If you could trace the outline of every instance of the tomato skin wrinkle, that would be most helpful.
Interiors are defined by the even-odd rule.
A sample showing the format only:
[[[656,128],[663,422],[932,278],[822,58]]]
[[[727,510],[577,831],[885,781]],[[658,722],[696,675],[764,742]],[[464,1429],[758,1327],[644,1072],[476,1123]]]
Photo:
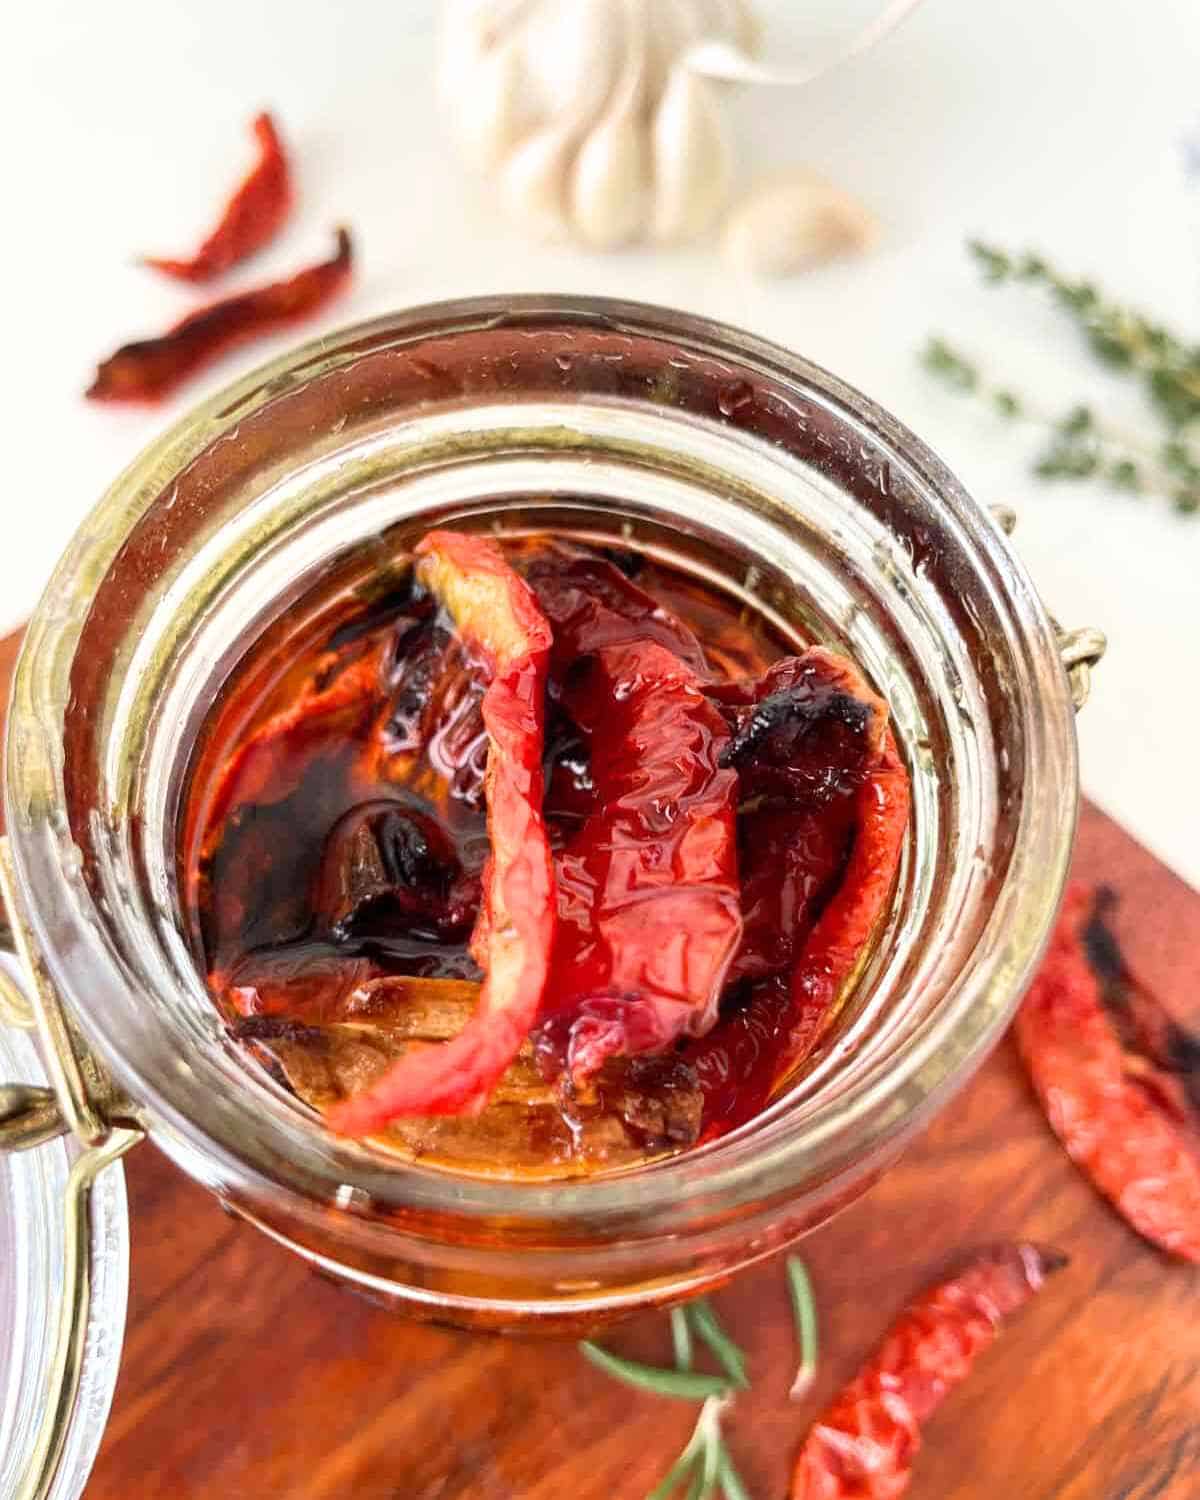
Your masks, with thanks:
[[[1026,1243],[1005,1243],[979,1251],[959,1273],[918,1295],[892,1326],[880,1347],[813,1425],[795,1459],[788,1500],[895,1500],[907,1491],[921,1440],[921,1427],[945,1398],[965,1378],[977,1356],[993,1342],[1003,1322],[1022,1307],[1041,1286],[1047,1276],[1068,1262],[1059,1252]]]
[[[259,154],[255,165],[231,196],[218,223],[192,256],[186,258],[144,257],[143,264],[178,280],[194,283],[210,281],[264,248],[281,230],[292,210],[294,197],[289,160],[271,114],[262,111],[251,123]]]
[[[302,322],[324,307],[346,287],[352,273],[354,257],[350,233],[344,227],[336,231],[336,250],[330,259],[307,266],[290,277],[235,294],[194,311],[162,335],[125,344],[100,363],[86,397],[100,401],[154,402],[166,396],[228,349],[268,333]]]
[[[551,641],[550,628],[527,585],[510,568],[493,540],[447,531],[429,533],[416,549],[418,577],[448,611],[462,638],[485,658],[491,675],[481,705],[488,741],[486,792],[490,857],[484,879],[484,901],[472,945],[487,974],[475,1012],[452,1041],[401,1057],[372,1087],[332,1107],[327,1116],[331,1129],[354,1137],[373,1133],[400,1116],[478,1113],[526,1039],[537,1015],[548,976],[555,929],[555,878],[542,808],[546,677]]]
[[[1073,1160],[1137,1232],[1166,1252],[1192,1262],[1200,1262],[1200,1114],[1194,1100],[1197,1049],[1160,1006],[1098,942],[1095,925],[1102,900],[1085,884],[1071,883],[1044,961],[1017,1015],[1014,1030],[1017,1047],[1051,1127]],[[1164,1056],[1153,1032],[1173,1039],[1178,1062]],[[1126,1041],[1117,1027],[1124,1009],[1133,1023]],[[1108,957],[1098,972],[1093,962]]]
[[[722,716],[704,696],[698,676],[684,661],[656,640],[635,639],[597,649],[564,690],[563,703],[589,745],[596,808],[558,853],[560,927],[546,1003],[552,1018],[542,1032],[543,1056],[558,1048],[576,1084],[591,1076],[611,1056],[658,1050],[682,1035],[701,1035],[713,1025],[725,976],[742,935],[735,820],[737,774],[719,764],[730,733]]]

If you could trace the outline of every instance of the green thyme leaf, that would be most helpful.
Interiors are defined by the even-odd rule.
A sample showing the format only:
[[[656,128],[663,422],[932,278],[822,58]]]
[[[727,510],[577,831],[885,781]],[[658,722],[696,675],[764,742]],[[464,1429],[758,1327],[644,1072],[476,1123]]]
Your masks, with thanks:
[[[1087,406],[1077,405],[1069,411],[1060,424],[1060,431],[1068,436],[1079,436],[1091,431],[1094,426],[1094,419],[1091,411]]]
[[[733,1390],[729,1379],[697,1372],[667,1369],[627,1359],[613,1354],[591,1341],[582,1341],[580,1350],[588,1360],[606,1373],[632,1386],[662,1396],[680,1399],[700,1400],[713,1396],[726,1396]]]
[[[992,402],[1001,415],[1011,418],[1021,415],[1022,405],[1018,397],[1010,390],[1002,388],[996,390],[991,393]]]
[[[979,375],[977,369],[957,352],[942,338],[934,336],[929,339],[921,355],[922,361],[930,372],[940,377],[953,388],[964,391],[974,390],[979,385]]]
[[[968,248],[977,261],[986,279],[993,282],[1002,282],[1008,280],[1013,273],[1014,268],[1012,260],[1006,253],[977,240],[970,240],[968,244]]]
[[[811,1281],[803,1261],[797,1256],[792,1255],[787,1258],[786,1266],[794,1320],[798,1358],[797,1373],[789,1393],[790,1399],[801,1400],[807,1395],[815,1381],[819,1348],[817,1313]]]
[[[1108,469],[1107,477],[1113,487],[1133,493],[1139,493],[1144,488],[1140,469],[1134,461],[1126,458],[1114,461]]]

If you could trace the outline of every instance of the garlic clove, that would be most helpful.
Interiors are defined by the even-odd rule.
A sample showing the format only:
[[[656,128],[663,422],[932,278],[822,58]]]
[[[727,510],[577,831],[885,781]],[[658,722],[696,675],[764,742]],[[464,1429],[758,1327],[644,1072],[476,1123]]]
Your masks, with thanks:
[[[643,229],[650,172],[650,154],[644,128],[632,111],[601,122],[582,145],[572,175],[571,216],[573,228],[583,242],[597,248],[609,248],[630,241]]]
[[[624,0],[624,53],[620,76],[600,119],[583,142],[572,172],[570,186],[572,227],[581,240],[598,248],[607,248],[626,242],[640,230],[644,222],[649,173],[649,154],[642,104],[647,71],[649,35],[647,14],[641,0]]]
[[[874,243],[878,234],[878,220],[861,202],[809,169],[797,169],[771,178],[751,190],[733,209],[723,231],[722,248],[727,258],[743,270],[766,277],[787,276],[840,255],[861,252]]]
[[[567,175],[577,144],[577,134],[573,129],[549,128],[538,132],[519,145],[503,164],[500,175],[501,192],[508,213],[525,230],[536,237],[549,241],[563,240],[569,233],[566,196]]]
[[[585,101],[593,101],[597,111],[618,80],[623,52],[625,18],[618,0],[530,0],[521,13],[520,39],[532,108],[548,123],[576,116]]]
[[[666,243],[694,238],[708,228],[727,198],[732,169],[729,141],[712,84],[679,65],[673,69],[652,123],[653,193],[652,237]]]
[[[510,152],[531,125],[525,103],[520,56],[515,46],[510,43],[500,45],[478,59],[472,71],[469,85],[463,88],[451,113],[455,138],[464,160],[474,169],[483,172],[491,170]]]

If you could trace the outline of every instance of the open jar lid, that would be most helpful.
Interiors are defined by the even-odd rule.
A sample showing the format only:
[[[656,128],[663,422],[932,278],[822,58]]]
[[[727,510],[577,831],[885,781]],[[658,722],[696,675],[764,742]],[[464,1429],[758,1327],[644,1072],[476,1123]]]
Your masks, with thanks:
[[[83,1153],[71,1137],[64,1136],[30,1149],[0,1156],[0,1495],[7,1500],[79,1500],[88,1479],[109,1414],[121,1354],[127,1298],[129,1250],[127,1201],[122,1163],[112,1162],[99,1171],[83,1211],[82,1231],[90,1242],[90,1254],[82,1257],[83,1274],[74,1274],[68,1239],[78,1198],[71,1169]],[[0,1026],[0,1080],[45,1086],[47,1077],[31,1034]],[[81,1299],[65,1366],[60,1357],[58,1333],[76,1298]],[[78,1385],[70,1394],[77,1360]]]

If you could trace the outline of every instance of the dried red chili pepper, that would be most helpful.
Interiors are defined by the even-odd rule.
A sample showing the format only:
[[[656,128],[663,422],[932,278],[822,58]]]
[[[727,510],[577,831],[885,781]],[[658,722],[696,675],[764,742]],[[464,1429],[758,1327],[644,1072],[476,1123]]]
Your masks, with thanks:
[[[977,1254],[958,1275],[929,1289],[912,1303],[892,1327],[881,1347],[811,1428],[795,1461],[789,1493],[790,1500],[896,1500],[909,1486],[913,1462],[921,1444],[920,1427],[968,1372],[976,1356],[992,1343],[1003,1320],[1021,1308],[1040,1287],[1046,1276],[1067,1263],[1065,1255],[1025,1243],[1003,1244]]]
[[[712,1026],[724,977],[741,937],[735,822],[737,774],[719,763],[731,736],[722,715],[705,697],[695,671],[658,641],[642,639],[602,647],[571,672],[562,689],[562,702],[589,747],[594,808],[557,854],[560,924],[546,1006],[555,1013],[542,1032],[544,1054],[563,1058],[577,1082],[595,1073],[609,1056],[658,1050],[680,1035],[700,1035]]]
[[[1200,1043],[1171,1020],[1158,1001],[1132,977],[1104,923],[1105,897],[1080,884],[1070,886],[1047,954],[1014,1023],[1017,1045],[1050,1124],[1074,1161],[1138,1232],[1169,1253],[1200,1263]]]
[[[218,224],[193,255],[185,259],[145,257],[144,264],[182,281],[195,282],[209,281],[264,248],[279,231],[292,208],[293,196],[289,164],[283,145],[271,116],[263,111],[251,123],[260,154],[257,162],[230,198]]]
[[[333,299],[347,285],[353,266],[352,244],[348,230],[338,229],[334,257],[308,267],[287,278],[222,299],[185,317],[164,335],[126,344],[102,362],[86,396],[97,401],[158,401],[230,347],[307,319]]]
[[[332,1128],[351,1135],[368,1135],[398,1116],[467,1113],[482,1109],[493,1086],[516,1057],[536,1017],[548,975],[555,928],[555,880],[543,815],[544,697],[552,633],[528,586],[513,572],[492,540],[444,531],[431,533],[416,547],[418,578],[449,612],[464,644],[484,658],[490,678],[481,707],[489,744],[486,780],[490,857],[484,880],[484,902],[472,947],[487,975],[475,1013],[453,1041],[400,1058],[370,1089],[333,1107],[328,1117]]]

